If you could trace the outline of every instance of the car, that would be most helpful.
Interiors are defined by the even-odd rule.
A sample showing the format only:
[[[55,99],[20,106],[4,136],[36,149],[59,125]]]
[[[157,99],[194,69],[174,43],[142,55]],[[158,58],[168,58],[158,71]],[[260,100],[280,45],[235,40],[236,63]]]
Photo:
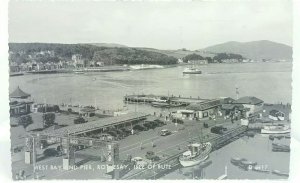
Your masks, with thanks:
[[[87,148],[83,145],[76,145],[75,147],[75,151],[77,151]]]
[[[144,131],[146,130],[145,127],[144,127],[140,125],[135,125],[133,128],[133,130]]]
[[[159,127],[166,125],[166,123],[164,121],[157,119],[153,121],[158,125],[156,126],[160,126]]]
[[[173,123],[183,124],[185,122],[183,120],[178,118],[175,118],[173,119],[172,120]]]
[[[58,151],[54,148],[48,148],[50,149],[46,149],[43,151],[43,155],[46,157],[53,157],[58,155]]]
[[[132,161],[137,165],[142,166],[146,166],[148,163],[147,162],[142,159],[144,158],[139,157],[135,157],[130,160]]]
[[[152,161],[157,161],[161,159],[156,155],[155,154],[153,151],[147,151],[146,155],[145,156],[146,158]]]
[[[163,129],[162,131],[161,129],[160,135],[162,136],[166,136],[171,135],[171,132],[167,129]]]
[[[131,135],[131,130],[124,128],[119,129],[122,131],[125,136],[127,136]]]
[[[146,123],[142,126],[144,126],[148,129],[153,129],[154,128],[152,123],[151,125],[151,122],[147,122],[149,123]]]
[[[103,133],[104,134],[100,134],[99,139],[105,141],[110,141],[114,140],[114,137],[113,136],[109,134]]]

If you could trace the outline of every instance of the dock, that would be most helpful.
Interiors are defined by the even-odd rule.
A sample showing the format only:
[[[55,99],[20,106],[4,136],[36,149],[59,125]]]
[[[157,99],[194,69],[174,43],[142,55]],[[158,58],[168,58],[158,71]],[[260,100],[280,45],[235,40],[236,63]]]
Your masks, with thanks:
[[[186,106],[193,103],[198,103],[207,101],[210,99],[203,99],[199,97],[198,98],[190,97],[185,97],[170,95],[172,96],[156,95],[128,95],[124,96],[124,102],[131,103],[146,103],[159,102],[163,102],[171,104],[177,106]]]
[[[181,166],[178,160],[179,156],[186,150],[182,150],[167,158],[156,163],[154,167],[150,169],[147,169],[141,170],[132,174],[128,174],[121,178],[123,179],[156,179],[163,176],[168,173],[172,172],[173,171]],[[247,130],[247,126],[239,126],[230,130],[224,134],[219,136],[207,139],[204,139],[204,142],[211,142],[213,146],[213,151],[218,149],[238,138],[243,135],[243,133]],[[171,167],[167,169],[162,169],[158,167],[163,167],[164,165],[168,165]]]

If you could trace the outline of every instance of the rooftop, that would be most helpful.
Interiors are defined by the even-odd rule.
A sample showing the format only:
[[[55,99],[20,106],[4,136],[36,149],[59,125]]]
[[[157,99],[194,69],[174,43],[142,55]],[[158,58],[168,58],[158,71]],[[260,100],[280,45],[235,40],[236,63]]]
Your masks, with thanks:
[[[189,110],[199,111],[203,111],[211,108],[216,107],[220,105],[221,105],[221,101],[218,99],[214,99],[216,100],[211,100],[199,103],[190,104],[186,109]]]
[[[124,115],[112,117],[105,118],[94,121],[81,124],[73,125],[61,128],[53,131],[53,134],[64,135],[68,134],[66,133],[73,134],[78,134],[94,130],[101,129],[101,128],[110,126],[120,124],[131,121],[135,120],[142,119],[146,118],[147,114],[143,113],[133,112],[134,113],[129,113]]]
[[[21,99],[25,98],[28,98],[30,95],[31,97],[31,95],[27,93],[20,89],[19,85],[16,89],[17,90],[15,90],[11,93],[9,95],[10,98],[23,98]]]
[[[259,104],[264,102],[264,101],[255,97],[251,96],[244,96],[246,97],[242,97],[238,99],[235,101],[232,102],[235,104],[249,104],[254,105]]]

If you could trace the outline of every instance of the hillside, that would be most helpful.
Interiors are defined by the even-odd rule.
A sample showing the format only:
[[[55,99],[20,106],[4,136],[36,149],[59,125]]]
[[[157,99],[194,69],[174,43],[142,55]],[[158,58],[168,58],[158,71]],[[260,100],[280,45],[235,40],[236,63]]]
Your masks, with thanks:
[[[150,51],[161,53],[169,56],[174,57],[179,59],[191,54],[196,54],[200,55],[204,57],[213,57],[217,54],[206,52],[207,51],[197,50],[194,51],[190,50],[185,50],[181,49],[173,50],[162,50],[151,48],[146,48],[138,47],[135,49]]]
[[[102,47],[128,47],[128,46],[120,44],[112,43],[86,43],[86,44]]]
[[[10,62],[25,63],[34,60],[36,61],[47,62],[47,60],[57,62],[60,60],[70,60],[73,54],[81,54],[84,60],[89,60],[102,61],[107,64],[159,64],[163,65],[170,64],[177,64],[177,59],[162,53],[134,48],[126,47],[109,47],[97,46],[89,44],[73,44],[39,43],[9,43],[9,51],[15,53],[10,55]],[[37,54],[42,51],[54,51],[55,56],[43,55]],[[33,59],[32,55],[36,55]]]
[[[233,41],[208,47],[200,50],[204,51],[216,53],[232,53],[241,54],[243,57],[252,59],[257,60],[267,59],[278,60],[283,60],[292,61],[292,47],[289,46],[284,44],[264,40],[260,41],[246,42],[235,42]]]

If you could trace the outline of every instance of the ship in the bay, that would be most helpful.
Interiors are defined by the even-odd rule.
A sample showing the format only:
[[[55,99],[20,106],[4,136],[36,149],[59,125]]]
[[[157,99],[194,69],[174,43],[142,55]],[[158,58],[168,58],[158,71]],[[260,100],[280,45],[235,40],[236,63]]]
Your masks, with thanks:
[[[202,74],[202,71],[196,68],[186,68],[183,70],[183,74]]]

